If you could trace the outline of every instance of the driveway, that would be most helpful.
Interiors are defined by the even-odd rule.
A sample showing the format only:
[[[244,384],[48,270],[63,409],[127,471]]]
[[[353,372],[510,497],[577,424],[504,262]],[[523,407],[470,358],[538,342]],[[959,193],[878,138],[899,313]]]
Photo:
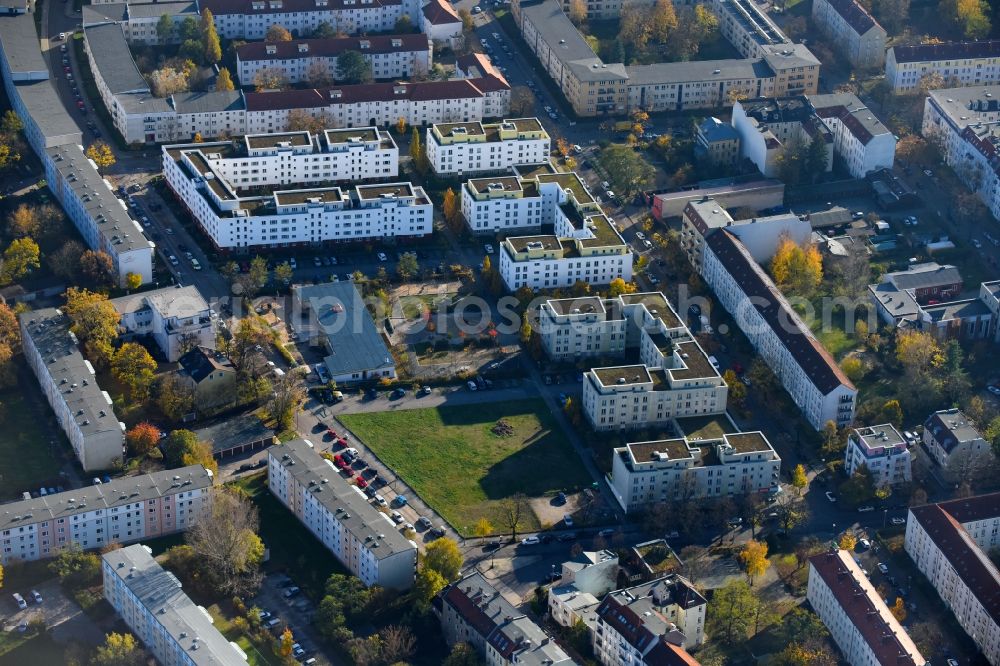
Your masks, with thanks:
[[[306,651],[307,656],[316,658],[317,664],[339,666],[347,664],[318,651],[320,643],[311,622],[314,609],[313,604],[302,592],[291,598],[284,598],[284,591],[295,582],[282,574],[273,574],[265,577],[260,590],[253,600],[253,604],[262,610],[270,612],[273,617],[281,621],[271,632],[277,637],[286,626],[290,628],[295,639]]]
[[[41,619],[56,641],[62,643],[74,641],[90,645],[97,645],[103,641],[105,632],[93,621],[85,615],[77,603],[63,593],[62,589],[56,580],[46,580],[34,588],[43,598],[42,604],[36,604],[31,597],[31,589],[17,589],[10,587],[5,587],[0,607],[5,615],[2,622],[2,630],[7,631],[16,631],[16,627],[23,621],[30,622],[36,618]],[[18,609],[12,597],[13,592],[19,592],[29,604],[23,611]]]

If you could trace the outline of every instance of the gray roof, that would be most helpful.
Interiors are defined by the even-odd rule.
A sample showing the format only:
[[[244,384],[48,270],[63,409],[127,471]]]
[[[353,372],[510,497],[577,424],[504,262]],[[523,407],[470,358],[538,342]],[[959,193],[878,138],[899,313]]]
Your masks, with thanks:
[[[521,4],[522,21],[531,23],[538,33],[540,39],[548,45],[557,59],[572,69],[576,76],[582,80],[595,81],[627,78],[624,67],[621,63],[611,64],[603,63],[578,30],[565,14],[557,0],[543,0],[539,2]]]
[[[934,305],[927,305],[922,307],[924,315],[932,322],[944,322],[979,317],[991,314],[989,307],[981,300],[977,298],[969,298],[960,300],[946,302]]]
[[[981,122],[979,112],[987,112],[995,114],[1000,110],[1000,84],[941,89],[930,91],[928,95],[934,103],[948,118],[951,123],[961,129],[969,125]]]
[[[212,424],[199,428],[194,431],[199,440],[212,443],[213,451],[224,451],[241,445],[268,438],[273,436],[273,430],[266,427],[257,415],[253,413],[245,413],[236,418],[225,417]],[[203,350],[207,353],[213,350]]]
[[[57,172],[68,182],[90,218],[97,221],[96,226],[101,234],[107,239],[115,252],[120,254],[132,250],[151,247],[151,243],[144,236],[141,228],[128,214],[122,201],[115,196],[107,182],[100,175],[83,153],[82,148],[78,145],[63,145],[47,149],[47,153]]]
[[[144,630],[148,626],[146,620],[158,623],[174,642],[182,647],[186,658],[198,666],[246,666],[247,662],[242,653],[215,628],[207,611],[193,602],[182,590],[181,584],[174,575],[161,567],[152,556],[151,551],[139,543],[103,555],[105,578],[109,568],[124,584],[134,596],[149,612],[149,616],[133,618],[142,623]]]
[[[15,89],[30,119],[38,128],[44,138],[45,146],[50,147],[70,144],[76,146],[82,143],[82,131],[80,127],[67,111],[52,81],[48,79],[17,85]]]
[[[187,286],[174,286],[122,296],[111,301],[119,313],[136,312],[148,307],[157,310],[163,318],[168,319],[174,317],[190,317],[209,311],[209,305],[195,285]]]
[[[796,43],[784,43],[762,47],[764,53],[763,57],[771,67],[776,71],[800,67],[820,66],[820,62],[804,44]]]
[[[242,94],[238,89],[234,91],[188,92],[175,94],[171,98],[174,109],[179,113],[207,113],[221,111],[238,111],[243,110],[245,106]]]
[[[160,98],[153,95],[148,91],[137,93],[125,93],[116,95],[115,98],[118,103],[126,113],[135,114],[173,114],[174,110],[169,98]]]
[[[106,4],[92,4],[84,5],[82,9],[83,22],[83,26],[87,27],[104,24],[111,22],[119,22],[127,20],[128,5],[125,3],[108,3]]]
[[[726,59],[720,60],[693,61],[631,66],[625,68],[629,78],[628,84],[632,85],[695,82],[705,81],[746,80],[770,76],[774,74],[763,59]]]
[[[901,320],[915,318],[920,312],[919,306],[909,292],[900,290],[890,283],[869,284],[869,290],[873,298],[877,299],[882,306],[893,318],[897,323]]]
[[[0,46],[2,46],[3,54],[12,73],[16,74],[20,73],[43,72],[48,78],[48,70],[42,55],[37,31],[35,27],[33,14],[19,14],[3,17],[0,21]]]
[[[165,14],[173,17],[189,15],[193,17],[197,17],[199,12],[195,2],[182,0],[170,2],[136,3],[128,3],[128,15],[130,19],[155,18],[159,18]]]
[[[86,27],[84,30],[87,47],[92,55],[99,74],[112,94],[147,91],[149,87],[136,65],[125,38],[123,27],[118,24],[111,23]]]
[[[350,282],[337,282],[308,286],[297,286],[293,288],[296,297],[302,304],[303,316],[309,319],[303,324],[307,329],[322,332],[327,338],[331,354],[324,359],[332,376],[384,367],[393,364],[393,358],[354,284]]]
[[[19,319],[22,327],[41,357],[47,361],[45,368],[60,392],[69,412],[76,421],[84,435],[108,432],[122,433],[122,426],[114,412],[110,396],[98,386],[93,367],[84,358],[78,347],[75,335],[71,335],[69,317],[53,307],[19,314]]]
[[[163,470],[141,475],[115,478],[107,484],[93,485],[54,494],[0,505],[0,529],[7,529],[75,515],[102,508],[110,508],[158,498],[192,490],[208,488],[214,484],[212,472],[199,465],[191,465],[183,468]]]
[[[416,551],[416,544],[405,537],[387,515],[376,509],[358,487],[343,477],[333,463],[321,457],[310,441],[303,439],[297,439],[268,448],[269,455],[273,460],[278,461],[301,486],[308,489],[329,512],[336,517],[342,528],[351,533],[359,543],[363,544],[377,560],[403,552]]]
[[[941,265],[934,262],[911,265],[907,270],[890,273],[883,277],[883,281],[891,283],[899,289],[914,289],[959,284],[963,282],[961,274],[954,265]]]
[[[698,129],[699,133],[710,143],[720,141],[724,141],[739,140],[739,135],[732,126],[714,117],[709,117],[699,124]]]
[[[954,408],[938,411],[930,415],[924,425],[925,430],[929,430],[937,442],[949,453],[960,443],[974,441],[982,438],[982,434],[978,431],[973,422],[960,410]]]
[[[820,116],[824,118],[833,116],[839,118],[862,142],[867,144],[873,137],[887,134],[891,134],[890,130],[880,121],[873,111],[869,108],[853,93],[846,92],[839,93],[816,95],[809,95],[808,100]]]

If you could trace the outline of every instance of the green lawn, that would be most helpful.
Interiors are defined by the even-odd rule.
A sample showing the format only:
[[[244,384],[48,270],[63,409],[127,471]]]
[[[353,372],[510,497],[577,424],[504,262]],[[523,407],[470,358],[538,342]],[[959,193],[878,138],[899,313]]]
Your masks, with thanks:
[[[43,633],[25,638],[26,635],[15,632],[0,632],[0,666],[22,666],[26,664],[60,664],[65,663],[65,649],[55,642],[48,633]]]
[[[542,401],[527,400],[508,403],[491,403],[472,406],[344,415],[339,419],[360,438],[424,500],[462,534],[469,535],[479,518],[485,516],[496,525],[496,510],[498,501],[519,491],[533,498],[590,484],[590,477]],[[492,434],[491,429],[501,417],[513,427],[514,435],[507,437]],[[537,519],[532,515],[525,527],[538,528]]]
[[[58,430],[47,411],[48,407],[37,388],[37,383],[24,384],[34,379],[29,370],[23,369],[18,376],[22,386],[0,391],[0,482],[0,499],[11,499],[19,496],[25,490],[36,489],[44,484],[54,485],[59,478],[60,460],[66,448],[62,432]]]

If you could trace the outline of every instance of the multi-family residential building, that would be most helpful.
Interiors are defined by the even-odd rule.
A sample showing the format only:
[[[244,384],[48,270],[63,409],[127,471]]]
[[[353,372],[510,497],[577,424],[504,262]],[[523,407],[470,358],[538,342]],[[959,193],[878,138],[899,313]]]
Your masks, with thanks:
[[[709,117],[697,125],[695,139],[695,156],[709,165],[726,168],[734,167],[740,159],[740,139],[739,135],[732,126],[714,117]]]
[[[763,217],[735,220],[717,200],[706,197],[687,204],[681,216],[680,246],[685,252],[692,267],[700,272],[703,262],[703,254],[707,237],[719,229],[724,228],[739,239],[756,262],[765,263],[772,258],[782,238],[786,237],[798,244],[807,243],[813,231],[808,220],[803,220],[793,213],[787,213]]]
[[[427,34],[412,34],[358,36],[318,39],[299,39],[282,42],[252,42],[241,45],[236,50],[236,68],[241,85],[252,85],[256,74],[263,69],[280,71],[290,84],[308,82],[324,76],[332,81],[338,78],[337,68],[338,56],[347,51],[360,53],[371,68],[371,77],[377,80],[407,78],[427,75],[433,63],[432,47]]]
[[[426,152],[429,163],[435,173],[445,176],[504,171],[515,165],[543,163],[548,160],[551,147],[550,137],[536,117],[504,120],[497,123],[470,122],[434,124],[426,130]]]
[[[926,451],[940,468],[942,477],[947,481],[955,483],[968,479],[977,469],[993,459],[992,448],[970,418],[957,408],[936,411],[925,420],[922,438]]]
[[[516,665],[537,666],[571,666],[575,663],[556,642],[528,617],[518,610],[476,570],[442,590],[434,607],[439,614],[444,638],[449,645],[464,642],[473,647],[483,658],[487,666],[510,666]]]
[[[297,338],[308,342],[310,346],[325,349],[324,365],[331,378],[339,384],[348,384],[372,380],[393,379],[397,376],[394,358],[353,282],[346,281],[304,286],[294,284],[292,292],[296,315],[289,320]]]
[[[1000,40],[984,41],[935,43],[895,46],[889,49],[886,56],[885,69],[886,81],[890,83],[895,93],[917,93],[920,89],[921,79],[932,74],[939,74],[949,86],[990,86],[1000,82]]]
[[[552,219],[543,215],[543,197],[537,181],[508,175],[470,179],[464,183],[461,189],[461,212],[471,232],[482,234],[492,234],[512,232],[540,231],[541,225]]]
[[[120,285],[125,286],[129,272],[141,277],[143,283],[151,283],[153,244],[144,237],[141,229],[129,216],[124,204],[114,196],[111,185],[99,175],[95,164],[84,155],[82,134],[74,118],[69,115],[49,76],[48,68],[42,56],[33,13],[0,16],[0,45],[4,86],[12,108],[24,123],[23,135],[42,163],[49,188],[89,247],[106,252],[112,259]]]
[[[847,663],[853,666],[892,665],[903,666],[924,666],[930,663],[922,657],[913,641],[888,608],[879,593],[848,551],[833,550],[810,557],[807,596],[813,610],[823,622]]]
[[[130,546],[109,552],[102,556],[102,567],[104,596],[129,628],[161,664],[192,666],[247,666],[247,656],[235,642],[229,642],[213,624],[212,618],[206,609],[195,604],[182,590],[182,585],[172,573],[162,568],[152,555],[152,550],[140,544]]]
[[[393,30],[398,20],[404,15],[409,17],[413,25],[418,25],[419,4],[413,0],[199,0],[199,9],[209,9],[212,13],[219,36],[227,39],[262,40],[272,25],[282,25],[294,35],[303,36],[313,33],[322,22],[345,34],[365,33],[386,33]]]
[[[193,525],[211,500],[213,473],[198,464],[187,467],[113,479],[108,482],[5,504],[0,519],[0,564],[5,565],[18,561],[32,561],[52,557],[68,547],[77,546],[83,549],[99,549],[114,543],[125,544],[185,531]]]
[[[770,367],[810,424],[819,431],[830,420],[840,428],[853,422],[857,390],[832,357],[820,343],[739,239],[726,229],[717,229],[708,236],[704,249],[701,275],[720,303],[733,317],[761,358]]]
[[[404,536],[386,513],[382,513],[350,478],[346,478],[330,461],[322,458],[312,443],[304,439],[297,439],[270,447],[268,451],[268,489],[333,555],[336,559],[367,586],[377,585],[387,588],[406,590],[412,586],[416,572],[417,554],[416,544]]]
[[[603,666],[654,666],[660,664],[679,664],[676,654],[686,655],[686,649],[701,646],[705,641],[704,629],[707,601],[688,580],[676,573],[658,579],[609,593],[593,610],[584,614],[583,620],[590,630],[594,655]]]
[[[85,29],[91,26],[109,23],[120,24],[129,43],[140,45],[154,45],[175,44],[180,42],[181,34],[179,27],[188,17],[198,20],[200,16],[197,2],[193,0],[181,0],[157,1],[151,2],[122,2],[118,1],[87,4],[82,9],[82,27]],[[157,29],[159,23],[163,15],[169,16],[174,24],[174,29],[166,41]]]
[[[458,44],[463,32],[463,23],[461,18],[448,0],[430,0],[421,8],[420,22],[421,32],[426,35],[435,43],[454,47]]]
[[[580,281],[593,285],[607,284],[620,277],[627,281],[631,280],[633,254],[630,248],[575,172],[555,173],[550,165],[546,164],[537,169],[515,169],[521,184],[528,180],[536,182],[538,191],[542,193],[542,223],[554,225],[554,235],[508,237],[500,244],[499,274],[510,291],[526,286],[535,289],[568,287]]]
[[[812,7],[812,16],[813,22],[825,36],[830,44],[844,56],[853,67],[861,69],[881,68],[885,60],[887,32],[858,0],[816,0]]]
[[[371,153],[352,140],[365,134],[365,129],[344,132],[344,150],[325,155],[295,159],[289,154],[295,149],[282,145],[277,146],[278,155],[259,158],[259,162],[271,164],[274,169],[269,175],[253,174],[253,170],[237,160],[232,143],[199,143],[163,147],[164,172],[168,185],[217,248],[276,247],[330,241],[357,241],[375,238],[424,236],[432,232],[432,206],[423,189],[407,183],[387,183],[375,185],[354,185],[348,190],[338,186],[295,188],[295,184],[328,174],[336,178],[346,176],[345,167],[356,174],[377,175],[384,169],[390,176],[395,174],[395,147],[380,154],[377,148],[381,143],[378,131],[369,127]],[[245,194],[238,184],[241,178],[248,184],[256,178],[275,177],[284,188],[265,194]],[[231,181],[225,170],[240,166],[236,182]],[[289,171],[284,165],[300,162],[310,166]],[[272,136],[267,139],[271,146],[276,139]]]
[[[1000,151],[1000,83],[978,87],[951,88],[930,91],[925,101],[922,128],[922,136],[939,144],[945,161],[968,188],[976,194],[996,219],[1000,219],[1000,166],[996,157]]]
[[[606,299],[595,296],[548,300],[539,307],[537,328],[542,345],[547,357],[555,361],[571,361],[582,358],[621,355],[625,354],[627,322],[622,310],[624,298],[631,303],[636,302],[635,295],[624,295],[611,299]],[[634,307],[628,316],[639,316]],[[667,318],[673,312],[667,304]]]
[[[863,466],[867,468],[876,487],[893,486],[911,482],[911,457],[906,440],[892,424],[887,423],[868,427],[856,428],[849,433],[845,452],[844,471],[850,477]]]
[[[833,142],[833,153],[842,160],[845,168],[852,177],[861,178],[872,172],[882,169],[891,169],[895,160],[896,137],[857,96],[851,92],[808,96],[808,100],[816,114],[832,132]]]
[[[580,620],[585,609],[596,606],[605,595],[615,589],[619,570],[618,555],[608,549],[599,551],[583,551],[562,563],[559,584],[550,589],[548,597],[550,615],[555,622],[564,627],[573,627]]]
[[[216,332],[211,308],[195,286],[175,286],[121,297],[110,300],[121,317],[119,324],[126,339],[143,336],[151,336],[168,362],[176,362],[186,351],[198,346],[215,348]]]
[[[178,360],[178,376],[193,392],[194,400],[193,405],[197,411],[203,413],[214,408],[233,403],[238,393],[238,385],[239,379],[234,365],[223,353],[209,347],[195,347],[183,355]]]
[[[737,432],[710,439],[682,437],[662,440],[630,443],[614,450],[610,486],[617,501],[625,512],[640,512],[657,503],[690,501],[696,499],[772,492],[777,487],[781,459],[761,432]]]
[[[626,66],[621,63],[606,63],[601,60],[566,15],[559,0],[516,0],[511,4],[512,13],[526,43],[564,94],[578,116],[623,115],[639,108],[650,112],[721,108],[729,104],[734,97],[779,96],[816,93],[820,63],[804,45],[791,43],[765,14],[750,2],[743,0],[719,0],[710,6],[720,16],[720,29],[743,55],[743,59],[713,60]],[[610,0],[607,4],[611,13],[620,13],[621,2]],[[603,3],[590,3],[591,12],[602,13],[597,7]]]
[[[954,615],[959,624],[974,642],[987,662],[994,664],[1000,663],[1000,574],[986,553],[1000,546],[1000,492],[910,508],[906,526],[905,550]]]
[[[68,316],[53,307],[20,313],[19,319],[24,356],[39,382],[40,387],[84,470],[89,471],[110,469],[124,460],[124,425],[115,414],[111,396],[98,385],[94,368],[82,355],[75,336],[70,330],[71,323]]]

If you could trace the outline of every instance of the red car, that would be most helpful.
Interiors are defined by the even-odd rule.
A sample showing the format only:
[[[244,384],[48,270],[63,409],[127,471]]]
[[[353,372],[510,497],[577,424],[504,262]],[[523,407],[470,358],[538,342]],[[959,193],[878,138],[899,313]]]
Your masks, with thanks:
[[[348,440],[342,436],[339,436],[336,442],[339,447],[343,448],[348,446]]]
[[[366,488],[368,484],[368,483],[363,477],[359,475],[356,479],[357,486],[362,489]]]

